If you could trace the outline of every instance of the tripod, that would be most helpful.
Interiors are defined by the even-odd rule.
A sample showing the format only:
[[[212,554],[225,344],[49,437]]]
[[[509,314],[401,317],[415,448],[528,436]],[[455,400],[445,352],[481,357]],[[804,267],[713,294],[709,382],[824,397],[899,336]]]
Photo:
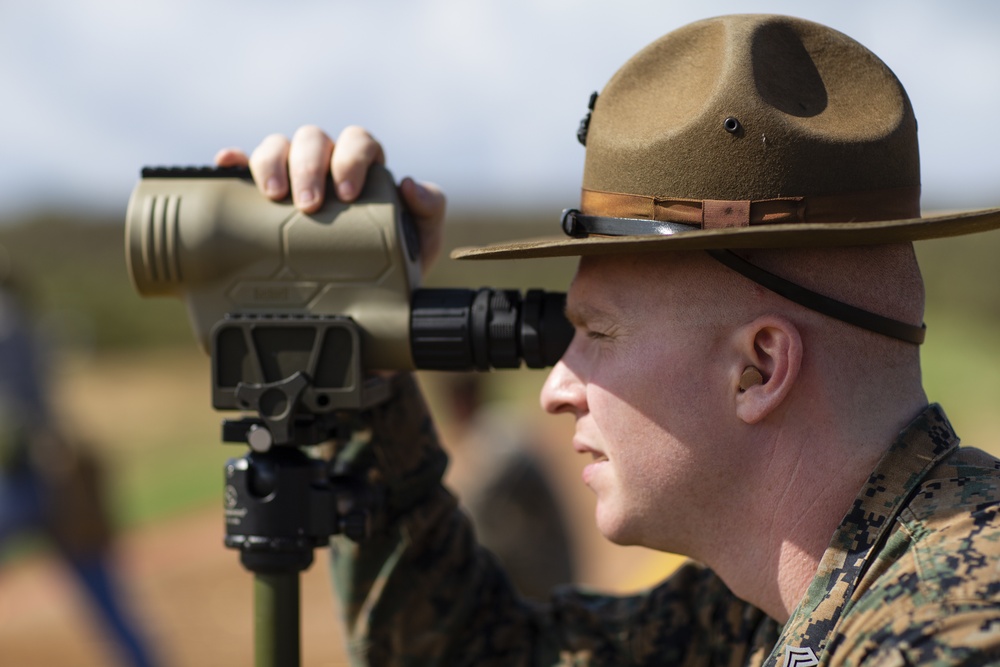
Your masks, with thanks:
[[[224,422],[223,441],[248,443],[251,449],[243,457],[231,459],[226,463],[224,500],[226,527],[225,546],[239,550],[242,565],[254,574],[255,667],[294,667],[300,664],[300,574],[313,563],[313,549],[327,545],[331,535],[342,534],[356,541],[366,537],[371,515],[380,502],[380,494],[366,479],[366,465],[349,465],[308,456],[302,447],[333,440],[349,447],[364,445],[360,414],[347,414],[338,419],[300,419],[289,443],[275,444],[262,420],[251,418]]]

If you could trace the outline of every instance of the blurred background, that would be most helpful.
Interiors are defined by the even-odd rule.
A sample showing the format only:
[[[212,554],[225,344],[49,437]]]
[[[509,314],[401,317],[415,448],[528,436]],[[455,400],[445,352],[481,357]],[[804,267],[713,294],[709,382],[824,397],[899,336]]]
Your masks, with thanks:
[[[210,409],[208,359],[195,347],[181,302],[137,298],[124,271],[123,226],[127,199],[143,165],[205,165],[225,145],[250,149],[268,132],[290,133],[307,121],[336,132],[347,123],[363,123],[384,143],[392,172],[438,182],[450,196],[449,246],[556,232],[559,211],[577,200],[583,152],[574,135],[589,98],[630,55],[665,32],[701,17],[747,11],[793,14],[825,23],[864,43],[886,61],[908,89],[920,126],[925,211],[1000,206],[1000,132],[992,113],[1000,107],[1000,3],[922,0],[836,3],[630,0],[615,2],[549,0],[472,3],[449,0],[348,2],[231,0],[91,0],[73,3],[40,0],[30,3],[0,2],[0,240],[11,268],[30,288],[34,327],[48,348],[52,411],[61,431],[90,444],[102,466],[110,521],[117,527],[113,566],[123,605],[160,665],[251,664],[251,579],[222,545],[221,472],[225,459],[243,452],[219,442],[219,416]],[[997,451],[990,437],[1000,429],[1000,279],[1000,233],[917,244],[928,283],[928,336],[922,352],[930,398],[942,402],[966,443]],[[112,665],[119,654],[51,541],[38,535],[0,546],[0,657],[4,665]],[[576,558],[576,581],[621,592],[653,583],[674,565],[670,556],[606,545],[593,529],[591,496],[579,480],[581,461],[569,449],[570,418],[544,419],[536,405],[543,374],[526,372],[491,374],[482,385],[483,399],[519,412],[565,515]],[[464,264],[443,260],[430,276],[429,285],[566,288],[574,262],[531,261]],[[316,564],[303,578],[304,664],[344,664],[323,553]],[[421,374],[446,439],[460,434],[442,377]]]

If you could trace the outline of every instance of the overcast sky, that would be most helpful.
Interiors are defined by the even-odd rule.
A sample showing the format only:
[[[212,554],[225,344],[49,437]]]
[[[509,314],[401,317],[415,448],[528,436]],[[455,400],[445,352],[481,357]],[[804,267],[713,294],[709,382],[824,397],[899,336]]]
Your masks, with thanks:
[[[920,125],[925,207],[1000,206],[1000,3],[988,1],[879,0],[822,2],[765,1],[569,0],[426,0],[349,2],[332,0],[0,0],[0,220],[37,205],[60,208],[82,206],[122,212],[142,165],[208,164],[219,146],[251,147],[268,132],[290,133],[307,121],[337,130],[346,123],[364,123],[386,145],[390,167],[398,178],[407,174],[441,183],[456,207],[513,203],[561,208],[577,199],[583,152],[574,135],[591,92],[600,89],[627,58],[660,35],[693,20],[723,13],[758,11],[798,15],[833,26],[867,45],[888,63],[909,91]]]

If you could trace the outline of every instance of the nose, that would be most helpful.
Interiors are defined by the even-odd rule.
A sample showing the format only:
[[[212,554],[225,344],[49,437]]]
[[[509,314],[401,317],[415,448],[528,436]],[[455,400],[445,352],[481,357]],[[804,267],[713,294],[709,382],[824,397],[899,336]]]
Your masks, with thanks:
[[[540,395],[540,402],[543,409],[550,414],[571,413],[579,415],[587,411],[585,389],[584,384],[578,374],[571,367],[572,343],[570,348],[559,362],[551,370],[542,388]]]

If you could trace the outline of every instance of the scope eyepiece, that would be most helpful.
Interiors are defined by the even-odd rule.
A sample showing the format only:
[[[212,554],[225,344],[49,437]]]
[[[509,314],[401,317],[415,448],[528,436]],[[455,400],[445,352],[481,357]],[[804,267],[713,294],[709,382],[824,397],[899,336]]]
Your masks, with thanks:
[[[530,290],[523,297],[518,290],[475,289],[420,289],[413,292],[411,301],[410,334],[411,353],[416,369],[463,371],[521,367],[522,361],[530,368],[542,368],[554,365],[568,346],[573,334],[573,328],[564,316],[565,293]]]

